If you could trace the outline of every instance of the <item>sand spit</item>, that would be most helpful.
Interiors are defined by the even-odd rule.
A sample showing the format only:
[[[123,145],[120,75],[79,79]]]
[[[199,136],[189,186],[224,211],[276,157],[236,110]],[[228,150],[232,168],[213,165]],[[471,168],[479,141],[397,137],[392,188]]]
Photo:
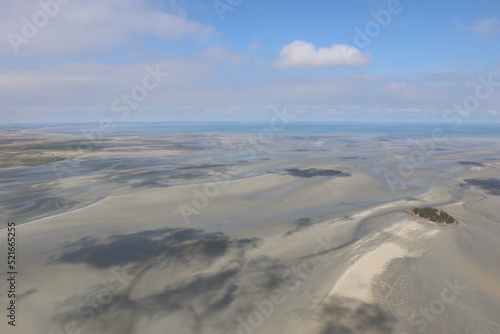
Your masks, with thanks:
[[[365,255],[349,268],[336,283],[329,296],[338,296],[357,299],[367,302],[374,303],[373,297],[370,289],[372,280],[374,276],[384,270],[385,266],[393,259],[406,256],[407,252],[399,246],[393,243],[386,243]]]

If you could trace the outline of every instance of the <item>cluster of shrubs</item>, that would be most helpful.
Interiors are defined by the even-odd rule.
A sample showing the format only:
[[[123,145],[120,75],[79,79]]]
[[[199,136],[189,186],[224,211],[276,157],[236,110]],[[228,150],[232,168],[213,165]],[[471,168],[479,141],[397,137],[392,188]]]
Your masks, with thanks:
[[[419,208],[415,207],[411,210],[420,217],[425,218],[437,223],[442,224],[451,224],[455,223],[455,219],[444,211],[429,207]]]

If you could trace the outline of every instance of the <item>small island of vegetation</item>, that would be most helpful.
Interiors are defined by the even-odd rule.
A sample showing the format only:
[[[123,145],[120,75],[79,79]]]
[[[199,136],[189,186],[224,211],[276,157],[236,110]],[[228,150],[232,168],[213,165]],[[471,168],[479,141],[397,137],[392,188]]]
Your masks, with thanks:
[[[443,210],[430,207],[422,207],[424,208],[413,207],[413,208],[406,210],[406,212],[423,220],[432,222],[438,225],[446,226],[449,225],[456,225],[459,223],[455,219],[444,211]]]

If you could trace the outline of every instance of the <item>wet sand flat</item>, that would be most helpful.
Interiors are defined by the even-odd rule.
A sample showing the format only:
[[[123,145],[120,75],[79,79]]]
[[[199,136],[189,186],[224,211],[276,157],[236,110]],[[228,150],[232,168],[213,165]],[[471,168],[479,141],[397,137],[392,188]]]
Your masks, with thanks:
[[[84,152],[76,158],[34,166],[11,166],[0,170],[2,185],[0,247],[6,252],[6,222],[17,222],[19,284],[17,288],[18,323],[14,330],[1,321],[0,331],[19,333],[239,333],[408,333],[499,333],[500,293],[500,266],[497,260],[500,249],[500,212],[498,208],[500,171],[500,143],[492,139],[454,139],[445,143],[411,170],[400,167],[402,158],[409,157],[415,145],[399,139],[327,136],[278,136],[261,148],[249,147],[244,135],[169,134],[150,136],[110,136],[98,150]],[[433,206],[447,211],[461,223],[456,226],[443,227],[430,225],[403,212],[413,206]],[[8,299],[2,287],[2,304]],[[2,285],[8,276],[2,271]]]

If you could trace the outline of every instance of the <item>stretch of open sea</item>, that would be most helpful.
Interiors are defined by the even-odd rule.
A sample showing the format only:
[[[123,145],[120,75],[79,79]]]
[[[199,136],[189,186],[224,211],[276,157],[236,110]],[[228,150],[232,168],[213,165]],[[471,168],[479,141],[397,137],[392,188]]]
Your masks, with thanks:
[[[174,123],[114,123],[112,131],[102,132],[97,124],[86,123],[70,124],[6,124],[0,125],[0,129],[39,129],[45,132],[56,133],[79,134],[89,131],[96,133],[100,132],[105,135],[141,135],[187,133],[200,133],[214,135],[220,134],[267,135],[271,134],[276,135],[367,135],[373,136],[380,135],[388,135],[395,137],[428,137],[434,134],[449,137],[500,138],[500,123],[494,123],[485,124],[473,123],[452,124],[448,123],[366,123],[342,122],[330,123],[326,122],[320,123],[292,122],[285,124],[278,121],[272,124],[268,122],[196,122]]]

